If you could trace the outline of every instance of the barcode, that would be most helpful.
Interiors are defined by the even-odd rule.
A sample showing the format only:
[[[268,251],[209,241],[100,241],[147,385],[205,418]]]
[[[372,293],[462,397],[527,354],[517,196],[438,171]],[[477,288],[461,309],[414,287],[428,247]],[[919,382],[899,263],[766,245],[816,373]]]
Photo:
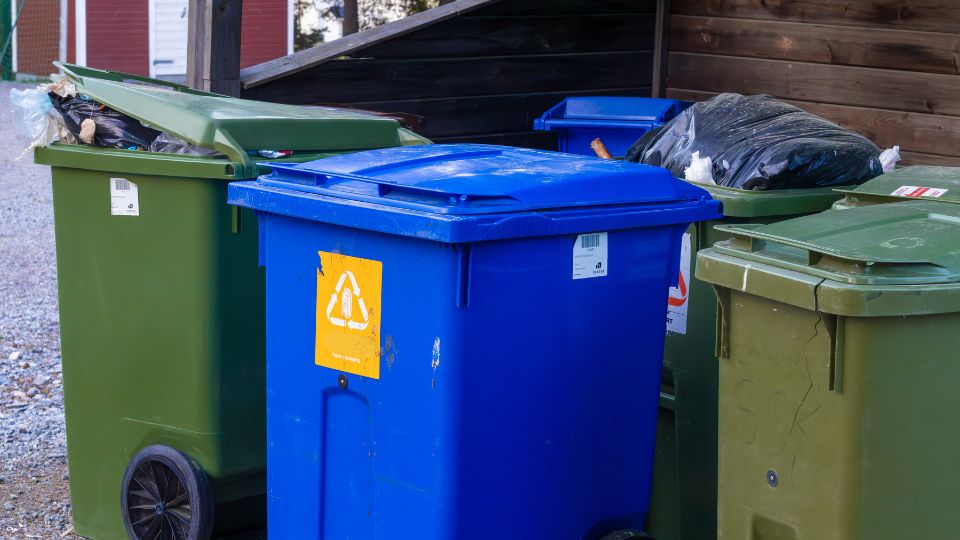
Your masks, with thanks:
[[[595,234],[581,235],[581,248],[591,248],[600,246],[600,233]]]
[[[121,190],[123,191],[130,190],[130,184],[128,180],[120,178],[114,178],[114,188],[117,190]]]

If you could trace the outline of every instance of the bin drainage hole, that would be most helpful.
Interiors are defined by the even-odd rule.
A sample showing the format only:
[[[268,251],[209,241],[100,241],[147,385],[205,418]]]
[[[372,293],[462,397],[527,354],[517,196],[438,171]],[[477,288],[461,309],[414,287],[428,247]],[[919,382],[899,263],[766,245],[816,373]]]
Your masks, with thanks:
[[[769,469],[766,474],[766,478],[768,485],[772,488],[778,487],[779,482],[778,474],[774,469]]]

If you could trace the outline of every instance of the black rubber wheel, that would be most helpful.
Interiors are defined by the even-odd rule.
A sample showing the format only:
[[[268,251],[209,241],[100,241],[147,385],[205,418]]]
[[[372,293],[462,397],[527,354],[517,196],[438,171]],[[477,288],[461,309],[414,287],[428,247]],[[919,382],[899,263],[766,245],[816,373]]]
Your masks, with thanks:
[[[142,449],[132,458],[125,471],[121,488],[121,509],[124,525],[129,537],[134,540],[205,540],[210,538],[213,525],[213,497],[208,477],[199,465],[182,452],[165,445],[153,445]]]
[[[652,536],[642,532],[633,530],[621,530],[609,533],[600,538],[599,540],[654,540]]]

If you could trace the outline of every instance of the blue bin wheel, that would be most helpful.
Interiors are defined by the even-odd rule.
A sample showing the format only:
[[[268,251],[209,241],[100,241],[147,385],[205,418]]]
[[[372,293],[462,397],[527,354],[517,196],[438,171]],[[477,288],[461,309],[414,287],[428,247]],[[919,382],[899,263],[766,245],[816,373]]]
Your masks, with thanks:
[[[638,539],[654,540],[653,537],[643,532],[632,530],[621,530],[609,533],[600,538],[599,540],[640,540]]]
[[[208,476],[199,465],[185,454],[171,447],[163,445],[152,445],[142,449],[132,459],[125,470],[121,490],[121,508],[124,525],[129,538],[136,540],[156,539],[163,540],[207,540],[211,537],[213,522],[213,495]]]

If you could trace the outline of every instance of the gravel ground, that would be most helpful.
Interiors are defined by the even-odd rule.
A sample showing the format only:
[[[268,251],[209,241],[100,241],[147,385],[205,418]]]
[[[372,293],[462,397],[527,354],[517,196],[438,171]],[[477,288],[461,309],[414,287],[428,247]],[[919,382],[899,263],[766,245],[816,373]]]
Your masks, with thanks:
[[[0,539],[51,538],[80,538],[70,534],[70,510],[63,408],[51,185],[49,167],[34,165],[30,154],[16,161],[30,141],[15,131],[14,113],[8,99],[9,89],[27,86],[0,83],[0,125],[8,126],[7,135],[0,139],[0,158],[3,162],[0,178]]]

